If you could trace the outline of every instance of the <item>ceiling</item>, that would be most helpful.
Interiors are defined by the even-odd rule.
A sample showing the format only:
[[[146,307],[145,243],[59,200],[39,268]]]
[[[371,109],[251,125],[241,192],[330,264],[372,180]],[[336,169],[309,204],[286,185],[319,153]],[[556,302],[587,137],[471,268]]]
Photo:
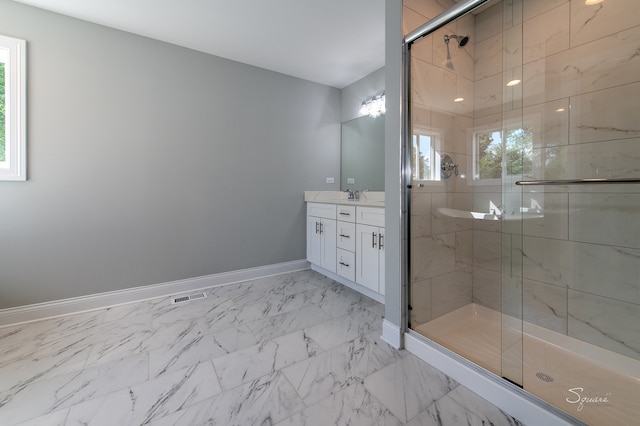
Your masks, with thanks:
[[[341,89],[384,66],[384,30],[385,0],[136,0],[14,0],[19,2],[62,14],[211,54]]]

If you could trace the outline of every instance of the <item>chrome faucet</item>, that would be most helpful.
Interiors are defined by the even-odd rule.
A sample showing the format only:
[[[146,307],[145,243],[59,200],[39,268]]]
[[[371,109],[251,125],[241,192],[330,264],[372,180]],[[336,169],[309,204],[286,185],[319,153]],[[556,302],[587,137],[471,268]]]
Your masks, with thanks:
[[[347,189],[344,191],[348,193],[348,200],[355,200],[355,196],[354,191],[350,189]]]

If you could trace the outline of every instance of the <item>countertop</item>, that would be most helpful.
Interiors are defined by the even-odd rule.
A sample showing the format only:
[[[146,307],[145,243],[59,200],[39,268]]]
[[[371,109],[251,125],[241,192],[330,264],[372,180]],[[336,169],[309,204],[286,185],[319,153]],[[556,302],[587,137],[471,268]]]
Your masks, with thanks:
[[[304,198],[305,202],[347,205],[378,207],[385,207],[385,193],[382,191],[372,191],[360,192],[359,200],[349,200],[347,192],[339,191],[304,191]]]

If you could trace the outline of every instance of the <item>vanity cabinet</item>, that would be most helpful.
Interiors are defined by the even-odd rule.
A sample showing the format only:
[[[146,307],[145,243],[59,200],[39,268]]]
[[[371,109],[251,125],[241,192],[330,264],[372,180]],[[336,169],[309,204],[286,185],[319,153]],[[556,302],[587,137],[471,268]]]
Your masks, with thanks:
[[[313,269],[376,300],[384,302],[384,208],[365,206],[307,202],[307,259],[312,265]]]
[[[312,263],[320,266],[325,269],[334,273],[336,272],[336,254],[337,250],[336,239],[336,205],[309,203],[307,206],[307,260]]]
[[[385,273],[384,240],[385,231],[384,224],[384,210],[377,208],[361,207],[358,211],[356,230],[356,273],[355,282],[383,295],[385,291],[385,286],[384,277]]]

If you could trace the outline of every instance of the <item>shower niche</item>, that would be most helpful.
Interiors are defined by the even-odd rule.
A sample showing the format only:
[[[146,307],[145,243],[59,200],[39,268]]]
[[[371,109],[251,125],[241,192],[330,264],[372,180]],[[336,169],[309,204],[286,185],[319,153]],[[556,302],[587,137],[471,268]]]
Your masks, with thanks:
[[[408,209],[407,287],[409,292],[407,316],[411,332],[428,343],[446,348],[572,416],[590,424],[634,424],[640,414],[640,282],[640,127],[636,118],[640,107],[640,57],[636,53],[640,35],[640,2],[632,0],[612,2],[506,0],[488,2],[408,42],[407,128],[404,158]],[[405,15],[415,24],[419,15],[425,24],[435,17],[435,1],[423,6],[404,0]],[[405,32],[410,35],[417,26],[405,22]]]

